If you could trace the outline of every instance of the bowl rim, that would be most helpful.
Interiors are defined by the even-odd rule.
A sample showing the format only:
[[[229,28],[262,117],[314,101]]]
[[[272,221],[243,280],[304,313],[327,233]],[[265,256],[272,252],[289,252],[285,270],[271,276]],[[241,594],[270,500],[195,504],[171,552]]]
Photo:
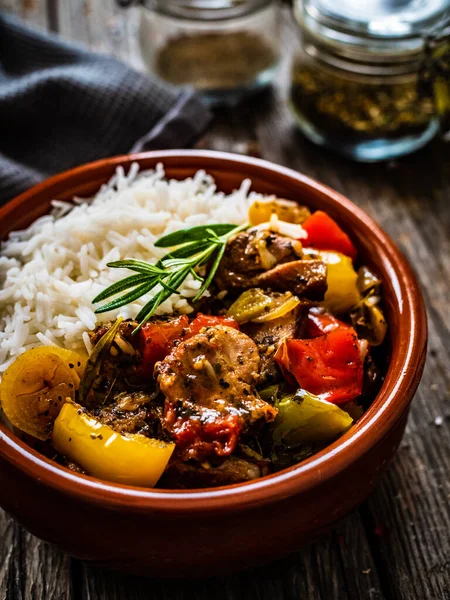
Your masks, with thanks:
[[[357,429],[352,428],[338,440],[298,465],[253,481],[227,486],[194,490],[156,490],[111,483],[84,475],[80,475],[54,463],[22,442],[0,422],[0,456],[27,475],[50,487],[92,503],[131,508],[138,511],[181,512],[237,511],[264,504],[307,491],[324,481],[336,476],[377,444],[402,417],[407,411],[424,366],[427,340],[427,323],[424,302],[413,271],[395,244],[366,213],[341,194],[291,169],[265,160],[228,153],[205,150],[163,150],[111,157],[88,163],[53,176],[26,191],[0,208],[0,221],[14,208],[57,183],[68,182],[82,174],[93,177],[103,167],[128,166],[134,162],[147,161],[162,162],[166,159],[180,159],[183,167],[189,167],[189,159],[212,161],[219,170],[234,167],[238,170],[246,170],[281,176],[327,197],[339,209],[351,212],[378,245],[377,263],[383,262],[390,276],[405,323],[407,334],[400,339],[393,354],[383,386],[371,406],[359,421]]]

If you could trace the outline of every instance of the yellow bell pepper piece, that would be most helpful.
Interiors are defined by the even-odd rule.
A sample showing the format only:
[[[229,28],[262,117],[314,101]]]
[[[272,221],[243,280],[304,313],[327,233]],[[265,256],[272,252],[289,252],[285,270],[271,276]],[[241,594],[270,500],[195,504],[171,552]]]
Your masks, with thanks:
[[[274,214],[282,221],[298,224],[302,223],[311,215],[310,211],[306,208],[293,201],[279,198],[274,199],[269,199],[257,200],[250,206],[248,214],[249,220],[252,225],[258,225],[264,223],[269,222]]]
[[[85,363],[85,357],[75,352],[60,348],[43,346],[31,349],[18,356],[5,372],[0,385],[0,403],[6,416],[13,426],[38,439],[45,440],[50,437],[53,424],[66,398],[75,399],[75,393],[79,386]]]
[[[250,321],[261,323],[277,319],[285,315],[298,306],[300,300],[290,292],[270,294],[265,292],[259,288],[252,288],[243,292],[231,306],[228,311],[226,316],[233,317],[240,325]]]
[[[153,487],[161,476],[175,448],[175,444],[167,443],[138,434],[123,435],[116,432],[110,427],[101,423],[82,410],[82,406],[69,402],[64,405],[55,422],[52,443],[56,450],[82,467],[89,474],[102,479],[128,485],[134,485],[148,487]]]
[[[336,314],[345,313],[356,305],[360,300],[360,295],[357,285],[357,274],[354,269],[351,258],[340,253],[328,251],[320,251],[320,256],[327,266],[327,282],[328,286],[324,301],[324,306],[331,312]]]
[[[254,319],[264,313],[265,309],[270,307],[271,303],[271,297],[259,288],[252,288],[243,292],[230,307],[227,312],[227,316],[232,317],[240,324],[242,324]]]
[[[261,315],[251,320],[254,322],[262,323],[277,319],[282,317],[296,308],[300,304],[300,300],[290,292],[286,292],[284,293],[273,297],[271,304],[267,307]]]

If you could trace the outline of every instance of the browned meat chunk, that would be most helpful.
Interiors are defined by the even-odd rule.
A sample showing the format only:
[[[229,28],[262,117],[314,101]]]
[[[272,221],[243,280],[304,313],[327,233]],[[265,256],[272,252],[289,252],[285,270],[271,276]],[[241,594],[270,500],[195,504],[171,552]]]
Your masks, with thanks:
[[[250,230],[240,234],[229,242],[225,255],[214,278],[220,289],[246,289],[254,287],[258,287],[280,291],[290,291],[299,296],[316,301],[322,301],[327,288],[326,278],[327,272],[326,265],[320,260],[300,260],[302,252],[300,243],[286,237],[277,234],[255,230]]]
[[[142,433],[147,427],[146,419],[147,415],[147,410],[143,407],[134,411],[127,412],[123,412],[114,405],[112,404],[97,410],[93,411],[95,417],[104,424],[109,426],[117,432],[122,434],[127,433],[133,434],[136,433]]]
[[[92,411],[94,417],[104,424],[109,426],[117,432],[122,434],[126,433],[131,434],[140,433],[146,435],[152,436],[153,432],[153,425],[160,419],[162,412],[162,405],[152,404],[152,398],[147,394],[143,392],[133,392],[129,393],[121,393],[110,403],[97,408]]]
[[[280,380],[281,373],[274,359],[275,354],[282,341],[289,338],[301,337],[301,331],[310,303],[304,302],[286,315],[277,319],[263,323],[248,323],[243,326],[243,331],[249,335],[257,345],[261,357],[259,387],[270,385]]]
[[[290,291],[298,296],[307,298],[311,300],[318,301],[323,300],[327,287],[327,280],[326,282],[327,270],[326,266],[321,260],[298,260],[278,265],[254,278],[251,286],[266,288],[279,291]]]
[[[213,456],[227,456],[232,453],[242,432],[255,424],[273,421],[278,411],[259,397],[254,388],[258,375],[260,360],[256,345],[248,336],[232,328],[217,325],[181,343],[162,361],[156,365],[155,372],[161,391],[166,396],[163,423],[164,428],[176,441],[179,454],[183,460],[193,458],[201,460]]]
[[[232,456],[226,459],[218,465],[212,465],[208,463],[199,463],[195,461],[190,461],[186,462],[179,460],[171,461],[168,466],[161,482],[162,487],[180,488],[213,487],[233,484],[252,480],[268,474],[268,469],[243,459]]]
[[[261,231],[253,229],[239,234],[228,243],[226,252],[222,260],[216,275],[216,281],[221,289],[236,288],[246,289],[255,285],[251,282],[253,277],[274,265],[296,260],[301,256],[301,244],[289,238],[266,231]]]

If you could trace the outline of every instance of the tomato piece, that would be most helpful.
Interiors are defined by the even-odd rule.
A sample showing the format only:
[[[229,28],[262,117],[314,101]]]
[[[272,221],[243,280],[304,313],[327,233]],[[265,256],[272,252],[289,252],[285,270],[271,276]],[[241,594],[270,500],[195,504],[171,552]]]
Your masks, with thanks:
[[[195,319],[191,323],[189,327],[189,332],[185,339],[187,339],[192,336],[198,334],[202,328],[207,327],[212,327],[220,325],[234,328],[239,330],[239,326],[237,322],[234,318],[225,316],[220,316],[206,315],[200,312]]]
[[[236,415],[227,415],[223,416],[218,416],[212,421],[201,423],[199,419],[192,418],[188,419],[179,418],[174,424],[172,432],[178,449],[181,450],[189,448],[189,456],[198,460],[207,459],[210,455],[223,456],[228,456],[235,450],[238,440],[243,428],[242,420]]]
[[[333,250],[355,259],[357,255],[356,248],[348,236],[332,218],[325,212],[319,210],[314,213],[304,222],[302,226],[308,235],[307,239],[302,241],[304,246],[308,246],[324,250]]]
[[[315,308],[310,308],[308,315],[308,333],[309,337],[314,338],[328,333],[340,327],[347,327],[351,328],[352,327],[334,317],[331,313],[325,312],[321,312]]]
[[[157,362],[164,359],[171,350],[176,339],[180,338],[183,334],[183,330],[188,329],[189,325],[189,318],[185,315],[166,321],[149,322],[142,327],[140,331],[140,349],[142,353],[141,373],[152,376],[154,367]]]
[[[275,358],[280,367],[287,376],[293,375],[300,387],[330,402],[337,404],[342,404],[355,398],[361,394],[363,381],[363,363],[357,336],[354,330],[349,325],[331,330],[328,334],[308,340],[293,339],[284,341],[277,351]]]

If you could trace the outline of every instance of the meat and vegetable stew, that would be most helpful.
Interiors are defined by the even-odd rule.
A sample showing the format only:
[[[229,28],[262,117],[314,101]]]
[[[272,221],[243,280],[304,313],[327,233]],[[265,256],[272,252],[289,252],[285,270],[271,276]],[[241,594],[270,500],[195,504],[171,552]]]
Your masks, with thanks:
[[[381,383],[386,352],[380,351],[387,329],[381,305],[381,280],[366,266],[360,264],[353,241],[328,214],[321,211],[312,212],[292,201],[265,197],[251,204],[246,225],[222,224],[191,227],[160,238],[154,245],[167,250],[160,260],[152,263],[130,259],[109,264],[111,268],[129,269],[130,274],[94,298],[99,315],[124,306],[153,289],[158,290],[135,318],[102,322],[90,334],[92,350],[89,356],[54,346],[37,346],[20,355],[6,370],[0,386],[2,408],[9,422],[50,457],[72,470],[116,482],[150,487],[189,488],[219,486],[253,480],[300,462],[326,446],[348,430],[373,400]],[[176,291],[189,274],[199,283],[190,314],[155,315],[161,305]]]

